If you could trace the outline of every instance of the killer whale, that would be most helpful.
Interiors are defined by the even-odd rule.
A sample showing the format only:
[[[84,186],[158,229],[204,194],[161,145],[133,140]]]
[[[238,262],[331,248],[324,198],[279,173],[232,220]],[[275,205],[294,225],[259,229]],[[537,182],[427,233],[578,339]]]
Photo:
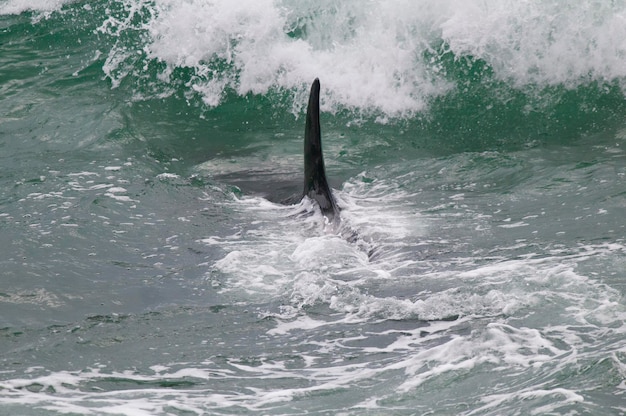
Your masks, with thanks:
[[[298,174],[291,170],[274,172],[261,167],[256,169],[248,165],[243,171],[235,165],[235,170],[226,169],[213,175],[214,178],[234,186],[237,191],[260,196],[274,203],[285,205],[298,205],[305,197],[315,202],[328,224],[333,225],[333,230],[341,222],[340,215],[340,210],[329,184],[326,174],[321,139],[320,116],[320,81],[316,77],[311,86],[305,120],[303,155],[304,171],[299,170]]]
[[[316,77],[311,86],[305,121],[303,154],[304,170],[303,181],[292,170],[287,174],[276,174],[262,170],[248,170],[243,173],[239,172],[222,174],[215,177],[234,185],[238,190],[245,189],[249,192],[260,196],[274,203],[291,206],[299,205],[305,198],[314,202],[319,208],[321,213],[325,218],[324,232],[336,234],[351,243],[357,243],[371,258],[374,252],[367,240],[361,237],[357,231],[352,228],[348,222],[344,222],[340,215],[340,208],[327,179],[322,147],[320,120],[320,81]],[[302,184],[301,192],[297,191],[298,183]],[[298,209],[296,217],[305,212]],[[312,213],[307,209],[307,215]]]
[[[306,116],[304,140],[304,186],[301,199],[307,197],[315,201],[319,206],[323,215],[327,218],[328,222],[332,224],[336,224],[340,222],[339,208],[328,183],[326,176],[322,149],[320,121],[320,83],[317,77],[311,87]]]

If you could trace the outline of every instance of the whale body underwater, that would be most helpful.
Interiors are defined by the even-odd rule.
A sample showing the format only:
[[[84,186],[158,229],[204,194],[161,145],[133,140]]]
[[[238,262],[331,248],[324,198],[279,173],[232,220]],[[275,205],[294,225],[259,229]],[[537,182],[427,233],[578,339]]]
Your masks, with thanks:
[[[320,121],[320,81],[316,77],[311,86],[305,121],[304,144],[303,154],[304,162],[304,178],[302,192],[295,192],[296,182],[280,178],[269,181],[266,179],[273,176],[261,170],[248,170],[246,176],[253,174],[255,181],[251,181],[238,175],[217,175],[221,180],[234,185],[240,190],[245,189],[250,192],[261,196],[269,201],[283,205],[292,205],[299,204],[303,199],[308,198],[316,203],[325,219],[327,230],[339,231],[342,221],[340,215],[340,210],[326,175],[322,147]]]
[[[365,242],[358,232],[341,219],[341,210],[339,206],[327,179],[322,147],[320,120],[320,82],[317,77],[311,85],[305,121],[303,154],[304,164],[303,187],[301,192],[294,192],[298,182],[284,181],[285,178],[266,180],[272,177],[272,173],[266,174],[261,170],[248,170],[244,176],[237,174],[222,174],[215,177],[235,186],[238,190],[245,189],[249,192],[261,196],[269,201],[283,205],[296,205],[306,198],[314,202],[319,208],[324,220],[324,229],[327,233],[340,235],[344,239],[351,243],[359,241]],[[363,248],[371,256],[372,250]],[[252,175],[255,180],[248,180]]]

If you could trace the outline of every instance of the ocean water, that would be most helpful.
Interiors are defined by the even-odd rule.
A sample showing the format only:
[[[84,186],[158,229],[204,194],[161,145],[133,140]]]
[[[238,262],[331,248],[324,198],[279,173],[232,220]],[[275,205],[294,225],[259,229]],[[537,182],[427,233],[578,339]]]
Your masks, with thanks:
[[[0,415],[626,415],[626,2],[622,1],[434,1],[168,0],[54,1],[0,0]],[[356,232],[357,242],[326,229],[320,210],[308,201],[286,206],[278,202],[302,190],[304,112],[309,86],[316,76],[322,83],[322,131],[327,172],[342,210],[343,226]]]

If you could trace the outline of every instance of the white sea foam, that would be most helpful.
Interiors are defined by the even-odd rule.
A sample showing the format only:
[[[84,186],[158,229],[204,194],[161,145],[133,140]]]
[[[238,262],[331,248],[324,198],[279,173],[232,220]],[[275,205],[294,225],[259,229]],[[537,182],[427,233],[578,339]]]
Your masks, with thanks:
[[[28,11],[38,12],[43,16],[49,15],[51,13],[60,9],[64,5],[72,2],[74,0],[5,0],[0,6],[0,15],[19,14]]]
[[[460,388],[472,388],[463,394],[465,410],[457,413],[468,415],[519,409],[519,401],[530,402],[528,409],[558,413],[569,405],[586,403],[584,388],[555,385],[550,380],[577,371],[581,362],[595,362],[595,350],[579,336],[602,340],[613,339],[613,343],[603,344],[607,351],[621,354],[623,329],[615,325],[610,328],[564,326],[541,329],[519,326],[497,320],[481,322],[474,317],[461,318],[455,321],[435,321],[409,328],[376,331],[376,326],[368,326],[366,331],[349,334],[351,327],[344,325],[339,333],[333,333],[333,328],[344,323],[302,314],[292,319],[282,321],[266,335],[289,341],[290,349],[286,355],[275,351],[261,355],[252,360],[234,355],[215,357],[220,363],[209,360],[190,363],[163,362],[145,369],[113,370],[97,364],[79,371],[47,371],[41,367],[29,369],[26,376],[4,377],[0,385],[5,393],[0,398],[2,404],[27,403],[34,408],[88,414],[94,411],[93,403],[98,402],[98,411],[128,415],[164,413],[176,409],[198,414],[245,409],[250,412],[268,412],[296,406],[308,397],[323,394],[335,398],[344,389],[352,396],[355,383],[362,393],[348,401],[356,409],[381,409],[392,413],[403,408],[394,406],[397,400],[411,400],[419,392],[426,391],[436,396],[441,382],[453,382]],[[512,381],[489,386],[488,379],[499,372]],[[301,364],[294,366],[293,350],[306,345]],[[137,386],[120,389],[108,387],[113,380],[123,386]],[[378,337],[379,341],[369,346],[358,346],[360,342],[370,342]],[[186,383],[176,388],[164,386],[178,381]],[[433,406],[435,401],[419,399],[428,406]],[[234,383],[247,388],[235,389],[227,383]],[[276,380],[289,381],[276,388]],[[326,330],[332,337],[323,337]],[[624,364],[617,358],[616,366]]]
[[[479,1],[369,1],[320,2],[244,1],[159,0],[152,5],[141,0],[126,0],[128,12],[138,14],[140,9],[149,9],[143,15],[151,16],[146,26],[134,27],[132,16],[125,20],[109,19],[101,29],[116,36],[125,30],[148,30],[149,43],[132,47],[122,44],[111,50],[104,69],[115,85],[132,71],[123,62],[137,59],[137,51],[167,65],[158,78],[168,84],[176,68],[194,68],[195,75],[189,85],[189,93],[198,93],[207,106],[218,106],[228,91],[235,90],[239,95],[264,94],[272,90],[288,90],[294,93],[293,110],[298,113],[306,101],[306,89],[314,77],[322,79],[322,107],[326,112],[346,108],[382,113],[382,119],[424,112],[430,100],[457,88],[462,88],[443,62],[446,54],[453,54],[455,60],[480,59],[490,66],[496,78],[520,89],[561,85],[569,88],[593,81],[623,83],[626,71],[623,61],[626,56],[626,5],[620,2],[602,4],[592,1],[582,1],[566,5],[551,1],[531,2],[505,1],[494,3]]]
[[[22,291],[4,293],[0,298],[0,303],[27,304],[39,305],[51,308],[57,308],[63,306],[64,302],[57,295],[42,288],[38,288],[31,290],[20,290]]]
[[[535,259],[498,262],[462,273],[441,273],[437,279],[457,279],[474,294],[452,289],[433,294],[423,302],[367,294],[358,283],[340,280],[307,257],[304,265],[313,271],[286,273],[293,263],[281,264],[273,253],[267,263],[252,258],[253,264],[271,264],[272,271],[253,269],[242,256],[276,251],[278,238],[259,232],[253,241],[232,237],[241,244],[232,247],[220,271],[231,276],[229,294],[239,290],[239,295],[259,291],[264,297],[281,296],[293,278],[298,279],[286,296],[292,300],[304,298],[307,308],[326,301],[333,315],[302,313],[300,309],[268,314],[275,322],[265,334],[271,339],[289,344],[288,351],[259,351],[257,357],[240,357],[235,353],[215,356],[214,347],[205,350],[219,362],[176,363],[163,361],[148,368],[123,371],[95,365],[80,371],[48,371],[40,366],[27,371],[28,376],[4,377],[0,385],[5,394],[0,397],[0,404],[22,404],[58,412],[93,413],[93,403],[98,402],[98,411],[128,415],[163,413],[182,410],[195,414],[241,410],[268,413],[294,407],[308,397],[323,394],[333,398],[345,390],[355,414],[366,408],[395,413],[397,400],[410,401],[423,390],[436,397],[441,383],[454,383],[462,392],[465,410],[457,413],[468,415],[519,410],[519,401],[538,412],[560,413],[571,405],[587,405],[588,388],[566,376],[583,371],[591,371],[598,362],[597,349],[615,361],[608,369],[623,369],[623,337],[626,332],[626,312],[619,303],[620,293],[573,271],[577,264],[587,259],[623,251],[622,245],[614,244],[582,247],[579,252]],[[500,310],[512,301],[532,302],[532,311],[525,313],[522,305],[511,320]],[[262,217],[271,215],[252,200],[242,205]],[[421,313],[443,307],[450,309],[425,323]],[[538,313],[563,324],[532,326]],[[161,386],[178,381],[193,384],[190,388]],[[111,380],[134,387],[110,389]],[[491,377],[506,378],[510,383],[490,384]],[[468,315],[449,320],[439,319],[449,313]],[[306,250],[297,238],[292,244],[304,255]],[[272,274],[280,268],[283,275],[278,285]],[[431,410],[437,398],[420,401]],[[354,397],[355,384],[362,393]],[[302,362],[294,366],[294,354]],[[388,326],[376,328],[377,320]],[[337,248],[328,247],[327,257]],[[324,238],[317,236],[314,246]],[[300,358],[299,347],[305,350]]]
[[[344,316],[344,322],[361,322],[373,319],[413,319],[430,320],[445,319],[456,316],[497,316],[511,313],[533,302],[533,298],[514,291],[503,291],[499,286],[500,281],[490,282],[487,271],[476,270],[465,272],[428,272],[428,262],[415,257],[414,247],[424,243],[428,230],[407,200],[416,199],[401,186],[356,180],[345,185],[344,192],[337,193],[343,209],[342,216],[345,225],[356,231],[356,242],[350,242],[335,234],[324,232],[323,219],[316,205],[305,199],[298,205],[286,207],[270,203],[262,198],[246,198],[235,201],[230,208],[255,219],[254,225],[228,238],[206,238],[206,245],[219,244],[227,253],[216,262],[208,277],[213,280],[216,272],[227,279],[222,291],[254,298],[260,296],[286,299],[291,307],[283,310],[285,318],[304,308],[325,305]],[[396,282],[403,282],[405,298],[378,294],[371,287],[400,284]],[[454,282],[459,279],[479,281],[478,288],[470,293],[456,288]],[[495,274],[522,267],[523,263],[491,265]],[[441,288],[439,292],[421,293],[419,289],[426,282],[436,282]],[[417,270],[427,270],[417,275]],[[371,253],[383,253],[373,257]]]

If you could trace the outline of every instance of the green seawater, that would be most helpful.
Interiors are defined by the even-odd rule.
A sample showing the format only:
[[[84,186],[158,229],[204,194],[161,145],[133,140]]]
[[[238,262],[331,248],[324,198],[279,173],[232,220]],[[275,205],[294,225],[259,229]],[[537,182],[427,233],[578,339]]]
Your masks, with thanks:
[[[49,415],[65,414],[176,415],[228,414],[465,415],[530,414],[623,415],[626,371],[625,233],[626,111],[622,52],[611,38],[624,5],[619,2],[597,10],[593,21],[586,20],[593,1],[567,7],[543,1],[526,10],[468,3],[457,15],[445,3],[425,2],[419,14],[412,3],[280,2],[75,1],[43,6],[0,0],[0,414]],[[304,108],[311,80],[318,75],[322,83],[322,131],[327,174],[341,206],[343,223],[359,237],[353,242],[326,228],[320,212],[310,201],[288,206],[277,202],[302,191]],[[469,37],[478,15],[483,25],[500,19],[503,33]],[[579,67],[569,62],[569,53],[582,56]],[[581,46],[577,30],[594,40]]]

